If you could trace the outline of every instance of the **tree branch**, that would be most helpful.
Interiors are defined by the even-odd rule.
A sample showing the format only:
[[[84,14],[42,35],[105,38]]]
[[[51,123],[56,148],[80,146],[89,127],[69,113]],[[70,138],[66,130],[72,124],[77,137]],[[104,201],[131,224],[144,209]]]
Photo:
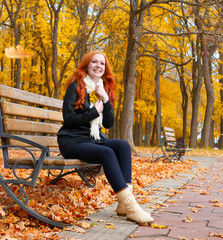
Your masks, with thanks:
[[[191,58],[187,61],[183,63],[176,63],[176,62],[165,59],[159,58],[160,61],[175,65],[175,66],[179,66],[177,67],[187,65],[190,61],[194,59],[195,58]],[[151,58],[157,59],[157,56],[153,54],[142,54],[138,57],[153,57]]]

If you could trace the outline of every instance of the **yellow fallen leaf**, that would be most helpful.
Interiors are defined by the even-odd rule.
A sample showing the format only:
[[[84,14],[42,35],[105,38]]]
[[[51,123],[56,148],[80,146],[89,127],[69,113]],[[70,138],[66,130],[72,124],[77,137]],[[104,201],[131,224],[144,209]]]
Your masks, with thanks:
[[[105,228],[111,229],[115,229],[115,227],[113,223],[106,223]]]
[[[129,238],[138,238],[139,236],[140,235],[135,235],[131,234],[130,236],[129,234]]]
[[[149,227],[153,228],[162,229],[164,228],[168,228],[168,226],[162,225],[160,225],[156,223],[152,223]]]

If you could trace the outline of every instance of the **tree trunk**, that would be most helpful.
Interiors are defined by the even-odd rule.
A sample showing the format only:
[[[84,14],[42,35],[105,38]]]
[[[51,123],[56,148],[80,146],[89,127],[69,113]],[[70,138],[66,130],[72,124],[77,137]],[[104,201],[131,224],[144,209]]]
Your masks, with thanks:
[[[152,130],[152,122],[147,122],[146,120],[146,124],[145,137],[144,146],[147,147],[150,145],[150,138]]]
[[[139,115],[135,110],[135,117],[134,130],[133,134],[134,138],[134,142],[136,146],[139,146],[139,118],[138,120],[139,116],[137,115]]]
[[[211,129],[212,117],[214,105],[214,102],[215,98],[212,83],[212,81],[209,68],[209,55],[207,50],[206,41],[204,34],[202,32],[201,37],[201,43],[202,57],[203,65],[204,81],[206,90],[207,102],[205,116],[201,139],[200,145],[201,149],[203,147],[209,147],[210,129]]]
[[[16,8],[11,10],[10,9],[6,0],[3,0],[3,4],[4,4],[7,10],[9,16],[10,22],[10,27],[13,29],[14,33],[15,42],[15,46],[19,45],[20,41],[21,34],[20,33],[20,25],[21,24],[17,23],[18,15],[21,9],[22,3],[23,0],[20,0],[16,2]],[[20,59],[16,59],[16,68],[14,74],[14,76],[16,88],[20,88],[21,86],[21,82],[20,84],[21,78],[21,61]]]
[[[196,44],[197,58],[197,62],[195,59],[195,53],[193,45],[192,46],[194,61],[193,59],[192,74],[192,80],[193,84],[192,95],[192,113],[191,126],[190,143],[190,147],[193,148],[197,148],[197,135],[198,129],[197,131],[198,123],[198,113],[200,97],[200,93],[202,84],[202,76],[201,63],[201,59],[199,47],[199,37]]]
[[[131,147],[132,151],[136,153],[136,151],[133,140],[133,121],[135,88],[136,66],[137,61],[138,43],[141,37],[141,29],[143,24],[144,14],[145,10],[141,11],[138,16],[134,11],[138,10],[138,4],[139,4],[138,0],[130,0],[130,18],[129,23],[128,44],[127,51],[124,69],[123,73],[124,83],[124,94],[123,109],[121,123],[121,138],[129,142]],[[146,2],[143,0],[141,2],[141,7],[143,7]]]
[[[157,44],[155,47],[156,53],[156,65],[155,82],[155,89],[156,103],[156,107],[155,124],[155,132],[154,132],[156,135],[156,145],[160,146],[160,142],[161,128],[161,105],[160,88],[160,84],[161,68],[159,52]]]
[[[54,92],[53,97],[55,98],[59,98],[60,90],[60,83],[58,79],[57,72],[57,62],[58,50],[57,46],[58,40],[58,34],[59,18],[59,14],[64,1],[65,0],[60,0],[59,3],[54,5],[54,2],[51,0],[49,0],[48,7],[51,13],[51,27],[52,33],[51,31],[52,49],[52,65],[51,63],[52,69],[52,78],[54,85]],[[55,5],[59,7],[56,9]]]
[[[220,132],[219,147],[221,149],[223,149],[223,116],[221,116],[220,121]],[[221,61],[220,61],[219,65],[220,63],[219,70],[219,75],[222,76],[223,76],[223,63],[222,64],[223,58],[223,54],[222,49],[219,54],[220,54],[220,57],[219,57]],[[223,105],[223,77],[222,78],[221,76],[220,81],[222,88],[220,91],[220,97],[222,105]]]
[[[181,103],[183,114],[183,137],[185,144],[186,142],[187,124],[187,118],[188,100],[188,95],[186,86],[184,78],[185,76],[185,72],[183,64],[180,68],[181,69],[177,68],[180,80],[180,86],[182,97],[182,105]],[[181,62],[183,62],[183,54],[181,51]]]
[[[203,74],[206,92],[207,101],[205,115],[201,138],[200,147],[208,147],[209,145],[210,133],[214,103],[214,93],[213,89],[212,82],[209,65],[210,60],[210,56],[207,49],[207,40],[205,34],[204,36],[203,21],[202,17],[200,14],[200,8],[199,6],[196,8],[194,8],[194,12],[196,17],[195,22],[196,25],[199,32],[201,32],[199,36],[200,42],[202,59],[203,69]]]

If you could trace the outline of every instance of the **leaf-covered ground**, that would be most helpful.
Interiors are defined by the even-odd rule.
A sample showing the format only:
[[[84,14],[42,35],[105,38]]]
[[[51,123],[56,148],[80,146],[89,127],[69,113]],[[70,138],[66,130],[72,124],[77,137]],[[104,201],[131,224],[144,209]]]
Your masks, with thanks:
[[[27,191],[30,198],[28,206],[36,211],[49,218],[58,221],[79,225],[79,222],[89,215],[111,204],[116,201],[116,197],[112,189],[104,176],[97,176],[97,183],[95,188],[90,188],[85,185],[76,174],[66,176],[67,182],[62,181],[57,185],[53,185],[49,184],[50,178],[46,170],[41,170],[40,176],[41,180],[37,184],[36,188],[29,188]],[[12,202],[3,189],[0,186],[0,239],[18,239],[16,240],[25,239],[29,240],[40,239],[59,239],[56,232],[63,231],[58,228],[53,228],[33,218],[16,205],[6,211],[2,210]],[[158,180],[168,178],[176,178],[177,173],[188,172],[195,163],[189,158],[183,163],[165,163],[161,162],[151,163],[151,157],[133,156],[133,177],[134,193],[142,197],[137,200],[142,203],[147,202],[146,194],[142,188]],[[0,171],[4,178],[11,178],[12,174],[11,170],[3,168],[3,163],[2,156],[0,156]],[[193,155],[204,155],[209,156],[216,155],[216,151],[202,150],[204,151],[193,151]],[[140,148],[139,152],[151,154],[154,149]],[[29,175],[30,170],[20,170],[20,175],[24,177]],[[20,157],[24,155],[22,151],[12,152],[15,157]],[[223,151],[217,151],[218,155],[223,155]],[[15,192],[18,190],[15,188]]]

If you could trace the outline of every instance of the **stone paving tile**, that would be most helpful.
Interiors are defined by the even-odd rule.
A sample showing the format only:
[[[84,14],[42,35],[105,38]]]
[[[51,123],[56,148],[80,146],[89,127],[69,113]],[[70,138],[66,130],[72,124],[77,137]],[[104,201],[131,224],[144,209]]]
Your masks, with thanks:
[[[180,239],[178,238],[183,237],[191,239],[195,238],[200,239],[210,239],[210,238],[209,233],[215,232],[216,233],[221,233],[221,231],[213,231],[213,229],[209,228],[199,228],[200,227],[191,229],[185,228],[177,228],[171,229],[170,234],[169,232],[168,237],[173,238]],[[211,240],[213,240],[213,238],[211,238]]]
[[[162,236],[160,235],[164,236],[167,236],[169,232],[169,229],[165,228],[167,229],[158,229],[146,227],[139,227],[134,233],[133,235],[135,240],[136,237],[141,239],[142,238],[146,236],[146,237],[150,237],[159,236],[157,235]]]
[[[222,233],[223,231],[223,220],[217,220],[216,221],[216,217],[215,219],[209,221],[208,226],[208,227],[213,228],[222,229]],[[222,218],[223,219],[223,215]]]

